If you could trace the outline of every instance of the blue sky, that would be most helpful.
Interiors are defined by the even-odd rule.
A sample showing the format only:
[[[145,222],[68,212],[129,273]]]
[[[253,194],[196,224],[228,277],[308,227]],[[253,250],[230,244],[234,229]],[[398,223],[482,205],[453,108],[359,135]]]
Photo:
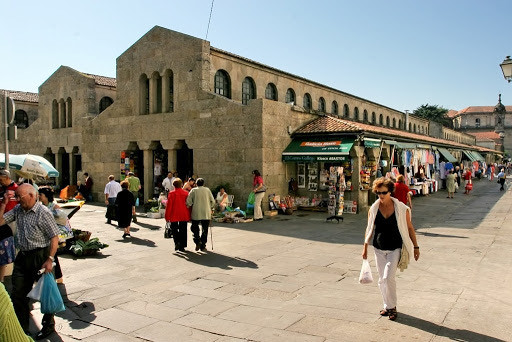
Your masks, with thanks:
[[[321,0],[315,1],[293,0],[215,0],[208,38],[213,46],[381,104],[401,111],[412,110],[427,103],[458,110],[468,106],[495,105],[500,92],[505,105],[512,105],[512,85],[504,80],[499,65],[507,55],[512,55],[511,39],[507,22],[512,10],[512,0],[431,0],[427,1],[403,0],[351,0]],[[155,25],[205,39],[212,0],[105,1],[93,0],[22,1],[4,0],[2,6],[0,61],[0,88],[33,92],[62,64],[83,72],[115,77],[115,59]]]

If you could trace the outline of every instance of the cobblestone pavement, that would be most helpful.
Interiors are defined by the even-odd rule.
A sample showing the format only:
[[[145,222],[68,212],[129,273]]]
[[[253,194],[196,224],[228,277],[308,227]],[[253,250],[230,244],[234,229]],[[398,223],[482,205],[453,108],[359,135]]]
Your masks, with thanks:
[[[381,298],[376,284],[360,285],[357,280],[361,264],[362,241],[366,222],[365,214],[345,215],[344,223],[325,223],[326,213],[295,212],[292,216],[281,215],[251,223],[213,224],[213,246],[209,240],[207,253],[195,252],[190,233],[187,253],[175,253],[172,242],[163,238],[164,220],[141,217],[133,227],[132,239],[121,239],[122,231],[115,226],[105,224],[103,205],[87,204],[71,219],[73,227],[90,231],[110,246],[94,257],[76,258],[69,255],[60,256],[65,283],[60,286],[68,309],[57,317],[57,333],[51,336],[49,341],[313,341],[502,341],[511,340],[512,284],[511,273],[512,204],[510,191],[500,192],[498,183],[483,180],[474,182],[474,189],[470,195],[457,193],[455,199],[447,199],[445,191],[413,199],[413,219],[421,249],[421,258],[397,277],[399,318],[394,322],[380,316]],[[41,316],[36,302],[33,312],[32,332],[37,332]],[[370,260],[376,277],[373,252]]]

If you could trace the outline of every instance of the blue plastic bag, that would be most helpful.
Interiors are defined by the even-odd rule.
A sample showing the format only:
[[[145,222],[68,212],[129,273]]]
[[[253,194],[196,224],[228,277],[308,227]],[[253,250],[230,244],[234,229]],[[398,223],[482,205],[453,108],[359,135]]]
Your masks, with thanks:
[[[56,282],[53,273],[45,273],[41,278],[45,277],[42,286],[40,298],[41,308],[41,312],[45,314],[51,314],[60,312],[65,310],[65,308],[62,297],[60,293]]]

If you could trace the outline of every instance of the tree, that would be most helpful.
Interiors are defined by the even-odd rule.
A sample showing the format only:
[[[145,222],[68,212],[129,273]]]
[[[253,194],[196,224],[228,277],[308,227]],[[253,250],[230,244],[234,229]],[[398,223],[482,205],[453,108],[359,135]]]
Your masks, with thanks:
[[[452,128],[452,120],[447,116],[448,110],[442,107],[435,105],[424,104],[419,107],[415,110],[414,110],[412,114],[419,117],[423,118],[440,123],[445,126]]]

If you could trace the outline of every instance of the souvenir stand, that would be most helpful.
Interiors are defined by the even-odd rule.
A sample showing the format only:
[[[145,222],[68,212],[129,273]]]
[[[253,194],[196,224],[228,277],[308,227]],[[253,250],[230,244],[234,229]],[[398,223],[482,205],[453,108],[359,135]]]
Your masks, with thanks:
[[[328,212],[330,216],[325,220],[332,220],[336,219],[339,223],[339,219],[343,220],[344,202],[344,192],[346,188],[345,175],[344,177],[343,167],[330,166],[329,169],[329,188],[328,193],[329,197],[328,206]]]

